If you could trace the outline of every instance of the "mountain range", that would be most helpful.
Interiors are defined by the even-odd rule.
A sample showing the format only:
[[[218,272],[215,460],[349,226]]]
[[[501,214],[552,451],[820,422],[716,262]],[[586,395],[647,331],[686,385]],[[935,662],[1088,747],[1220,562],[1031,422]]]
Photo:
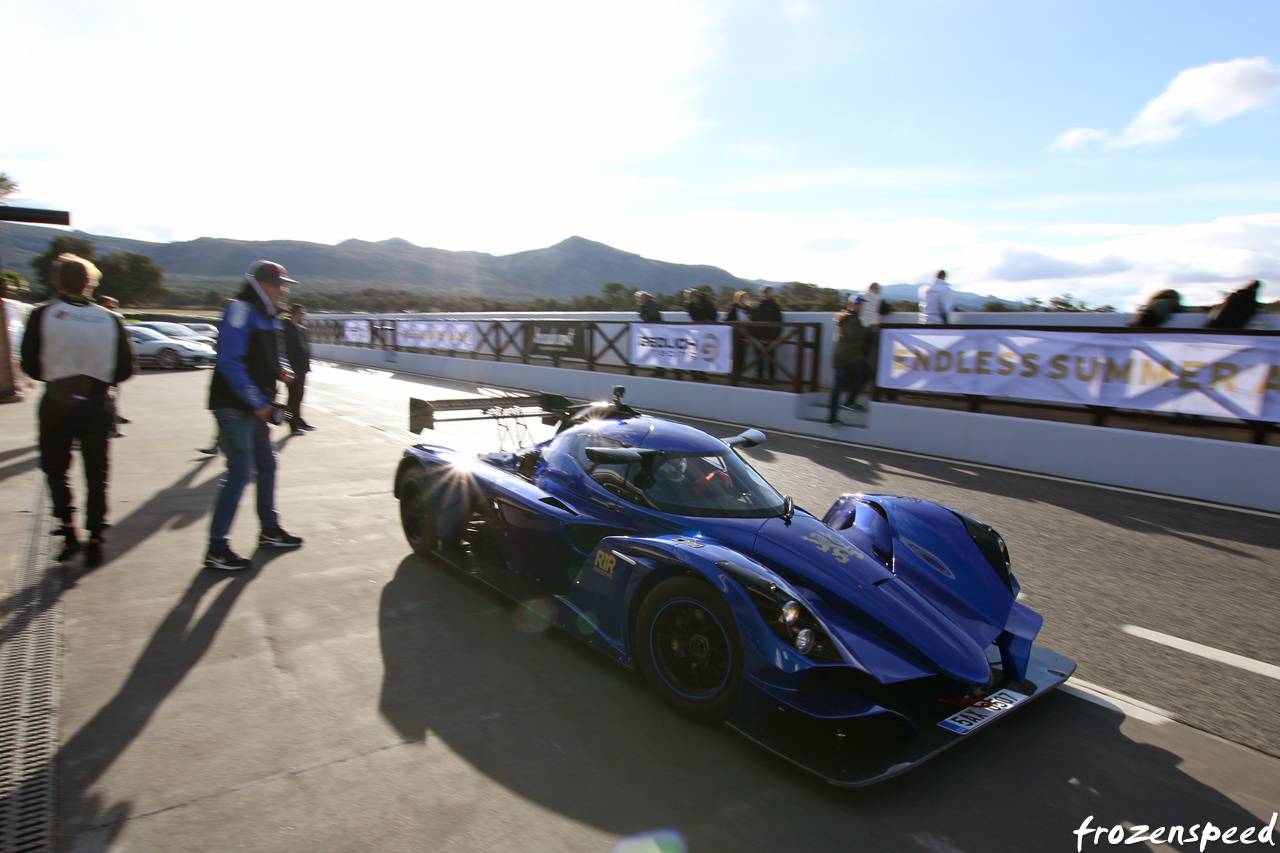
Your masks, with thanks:
[[[671,293],[698,287],[741,289],[781,283],[741,279],[716,266],[678,264],[653,260],[574,235],[550,247],[498,256],[485,253],[424,248],[399,238],[373,242],[351,239],[335,245],[290,240],[250,241],[204,237],[189,241],[161,243],[13,223],[0,223],[0,262],[30,279],[30,261],[45,251],[53,237],[67,235],[92,241],[100,255],[127,251],[147,255],[166,271],[166,283],[172,287],[207,287],[238,280],[254,259],[269,259],[284,265],[305,287],[321,291],[350,291],[370,288],[473,295],[502,300],[522,301],[540,297],[566,300],[579,295],[598,294],[606,283],[616,282],[657,293]],[[976,310],[994,297],[956,291],[957,308]],[[888,300],[915,299],[918,285],[898,284],[883,287]]]

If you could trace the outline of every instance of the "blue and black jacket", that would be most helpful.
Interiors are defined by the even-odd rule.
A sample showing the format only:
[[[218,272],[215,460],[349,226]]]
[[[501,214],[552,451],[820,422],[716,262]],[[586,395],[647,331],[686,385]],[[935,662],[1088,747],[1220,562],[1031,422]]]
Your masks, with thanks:
[[[282,341],[281,321],[276,317],[276,309],[251,282],[247,282],[238,297],[226,306],[219,331],[217,360],[210,388],[208,409],[233,408],[255,412],[274,401],[279,370],[287,364]]]

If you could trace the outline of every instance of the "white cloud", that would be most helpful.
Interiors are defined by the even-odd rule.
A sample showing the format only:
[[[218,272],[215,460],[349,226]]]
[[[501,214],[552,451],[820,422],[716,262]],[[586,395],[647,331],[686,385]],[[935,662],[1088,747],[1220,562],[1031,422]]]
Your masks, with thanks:
[[[1111,140],[1111,134],[1105,130],[1079,127],[1067,130],[1051,144],[1050,150],[1070,151],[1088,147],[1094,144],[1105,144]]]
[[[701,74],[716,55],[717,6],[714,1],[657,0],[639,7],[583,0],[479,0],[473,2],[370,0],[341,9],[300,15],[290,0],[228,0],[218,3],[123,0],[95,11],[90,22],[60,11],[65,4],[18,0],[5,15],[25,37],[18,49],[22,59],[43,70],[6,88],[0,131],[6,150],[3,166],[31,197],[73,212],[78,225],[113,221],[119,229],[166,228],[186,239],[206,235],[260,239],[299,234],[316,240],[400,236],[450,248],[472,248],[479,230],[493,236],[486,248],[521,250],[544,235],[529,222],[564,221],[606,195],[638,189],[608,175],[621,164],[661,155],[708,126],[699,104]],[[56,92],[86,91],[99,93],[75,100],[77,133],[70,133]]]
[[[1054,150],[1075,150],[1097,144],[1119,147],[1167,143],[1179,137],[1194,123],[1212,125],[1263,105],[1280,93],[1280,70],[1272,66],[1267,57],[1254,57],[1209,64],[1181,71],[1170,83],[1165,92],[1150,101],[1117,137],[1105,130],[1089,128],[1073,128],[1063,133],[1050,147]]]

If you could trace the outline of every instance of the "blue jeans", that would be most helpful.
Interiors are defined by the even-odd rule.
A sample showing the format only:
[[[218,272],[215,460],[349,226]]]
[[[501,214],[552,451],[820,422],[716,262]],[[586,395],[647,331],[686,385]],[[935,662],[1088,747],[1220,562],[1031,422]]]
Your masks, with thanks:
[[[275,530],[279,525],[274,505],[274,494],[276,459],[270,438],[269,425],[251,412],[232,408],[219,408],[214,413],[218,424],[221,447],[227,461],[227,470],[220,483],[215,502],[209,537],[210,547],[227,547],[227,538],[243,492],[250,479],[256,477],[257,510],[262,530]]]

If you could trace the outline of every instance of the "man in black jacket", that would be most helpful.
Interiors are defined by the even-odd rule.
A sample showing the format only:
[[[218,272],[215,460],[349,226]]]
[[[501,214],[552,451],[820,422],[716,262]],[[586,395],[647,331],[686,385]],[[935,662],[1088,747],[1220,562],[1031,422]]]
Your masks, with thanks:
[[[1210,311],[1206,328],[1233,329],[1243,328],[1253,317],[1257,310],[1257,297],[1261,284],[1260,280],[1253,280],[1244,287],[1228,295],[1224,302]]]
[[[249,568],[252,562],[233,553],[227,539],[243,491],[250,479],[256,479],[256,506],[261,527],[258,548],[295,548],[304,540],[281,529],[274,505],[276,461],[268,424],[282,422],[282,408],[274,402],[277,380],[288,384],[295,378],[287,362],[279,311],[286,301],[290,284],[295,283],[280,264],[260,259],[252,265],[237,299],[227,303],[219,332],[217,360],[210,387],[209,404],[219,425],[219,440],[227,461],[227,471],[219,486],[212,517],[205,568],[240,570]]]
[[[759,353],[760,359],[757,363],[757,380],[764,381],[767,369],[768,380],[773,381],[776,377],[776,350],[770,349],[770,345],[782,335],[782,325],[771,325],[758,328],[753,332],[758,341],[765,346],[765,350]],[[756,322],[780,323],[784,320],[782,312],[774,297],[773,287],[765,286],[761,291],[761,299],[752,312],[751,319]]]
[[[305,318],[304,307],[299,303],[293,303],[290,314],[285,318],[283,330],[288,360],[295,378],[288,386],[288,395],[286,409],[292,428],[291,435],[299,436],[316,429],[301,417],[301,406],[305,391],[306,376],[310,369],[310,360],[308,332],[304,324]]]
[[[38,413],[41,466],[47,477],[55,515],[63,524],[58,532],[65,538],[59,561],[67,560],[81,549],[74,523],[73,498],[68,479],[74,441],[79,441],[87,485],[86,526],[89,536],[84,563],[91,568],[101,563],[107,512],[108,440],[113,427],[113,388],[133,374],[133,353],[120,317],[89,300],[101,274],[92,263],[75,255],[63,253],[54,261],[51,273],[58,297],[35,308],[29,316],[21,347],[21,367],[30,377],[47,383]]]

